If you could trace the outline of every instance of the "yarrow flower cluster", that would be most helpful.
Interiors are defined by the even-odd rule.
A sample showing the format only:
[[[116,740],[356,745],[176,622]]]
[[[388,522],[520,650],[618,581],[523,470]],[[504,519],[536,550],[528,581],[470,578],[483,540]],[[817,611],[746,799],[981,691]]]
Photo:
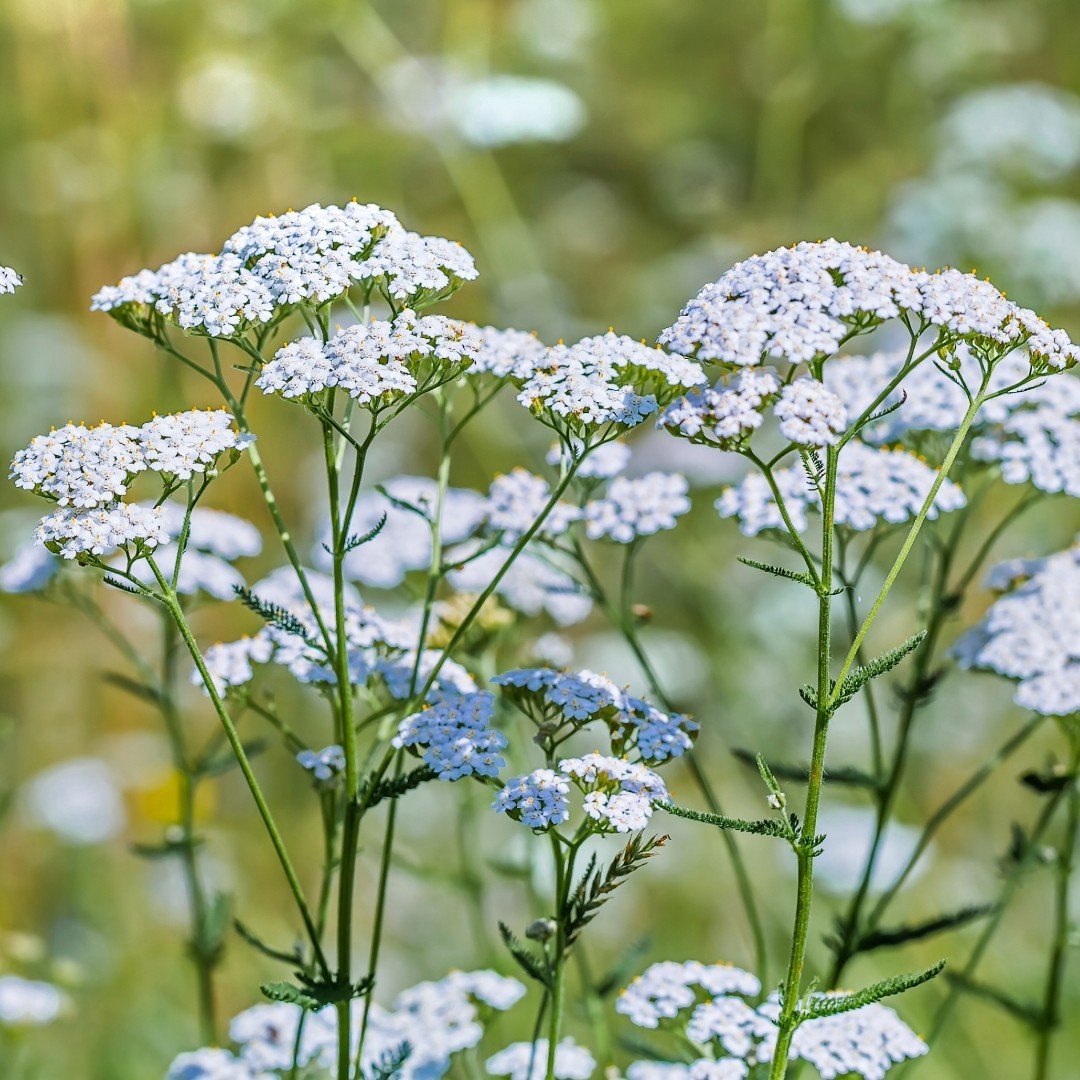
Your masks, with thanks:
[[[538,415],[547,416],[554,425],[583,431],[609,424],[628,428],[635,426],[679,393],[704,383],[706,378],[700,367],[692,361],[610,332],[604,335],[585,338],[572,346],[556,345],[535,366],[518,395],[519,402]]]
[[[536,367],[547,354],[548,348],[535,334],[511,328],[503,329],[490,326],[476,328],[480,343],[476,356],[468,373],[473,375],[490,374],[500,379],[507,378],[526,380],[532,375]]]
[[[625,692],[605,676],[586,670],[568,672],[547,668],[523,668],[505,672],[492,679],[515,704],[541,728],[567,723],[576,727],[596,721],[603,721],[608,727],[613,749],[623,756],[635,752],[642,761],[657,763],[685,754],[690,750],[698,727],[689,717],[678,713],[665,713],[649,703]]]
[[[660,334],[660,342],[681,354],[737,367],[756,367],[770,357],[803,364],[836,353],[851,333],[908,313],[925,324],[953,335],[978,340],[1004,351],[1024,345],[1039,363],[1057,371],[1075,365],[1080,351],[1063,332],[1053,330],[1033,313],[1010,302],[989,283],[951,269],[936,273],[918,272],[884,254],[831,239],[818,243],[804,242],[745,260],[702,289],[686,306],[675,323]]]
[[[622,833],[639,831],[646,827],[653,811],[653,802],[667,799],[667,790],[660,776],[644,765],[593,752],[580,758],[569,758],[559,761],[558,770],[541,769],[511,779],[496,796],[492,808],[507,815],[538,831],[569,820],[569,791],[572,783],[584,794],[583,809],[599,830]]]
[[[668,406],[659,418],[657,426],[696,442],[725,449],[735,449],[763,423],[765,407],[773,401],[780,388],[779,379],[770,371],[749,369],[740,372],[730,384],[719,382],[712,388],[695,390]]]
[[[120,502],[135,477],[145,471],[158,473],[169,488],[198,474],[213,475],[224,453],[237,454],[249,445],[251,440],[234,429],[232,417],[220,410],[193,411],[157,417],[141,427],[103,424],[93,428],[71,424],[49,434],[38,436],[14,456],[10,474],[17,487],[32,491],[56,503],[59,508],[38,524],[37,540],[68,560],[87,555],[102,556],[121,547],[139,553],[170,540],[168,511],[158,505],[140,506]]]
[[[408,1053],[396,1074],[403,1080],[428,1080],[444,1075],[452,1066],[454,1055],[475,1047],[484,1035],[484,1022],[495,1013],[508,1010],[526,994],[520,982],[488,970],[453,973],[438,981],[420,983],[399,993],[390,1010],[375,1004],[367,1012],[368,1028],[359,1073],[367,1077],[387,1055],[399,1055],[404,1045]],[[178,1056],[172,1064],[164,1080],[278,1080],[293,1072],[294,1056],[300,1069],[331,1070],[336,1063],[338,1018],[334,1005],[307,1014],[291,1003],[258,1004],[235,1016],[229,1025],[229,1036],[236,1050],[206,1048]],[[353,1001],[354,1055],[357,1051],[357,1023],[365,1009],[361,1001]]]
[[[821,448],[835,444],[844,432],[847,418],[843,402],[820,382],[810,378],[800,378],[782,388],[775,412],[780,422],[779,430],[784,437],[797,445],[814,448]]]
[[[488,1059],[485,1064],[486,1073],[493,1076],[505,1076],[513,1080],[542,1080],[546,1076],[550,1042],[542,1038],[532,1042],[520,1042],[512,1044]],[[590,1052],[570,1038],[565,1038],[556,1045],[554,1059],[554,1076],[559,1080],[589,1080],[596,1068],[595,1060]]]
[[[346,761],[343,747],[337,744],[331,744],[318,751],[306,750],[299,752],[296,756],[297,763],[309,773],[318,785],[332,785],[344,774]]]
[[[916,517],[937,478],[936,471],[906,450],[877,449],[854,441],[845,446],[839,460],[836,483],[834,517],[836,524],[857,531],[867,531],[880,523],[899,524]],[[754,472],[747,475],[739,484],[724,491],[715,503],[721,517],[736,517],[744,535],[752,536],[766,529],[781,529],[784,525],[780,509],[766,480],[761,474]],[[800,464],[773,472],[794,529],[801,532],[808,526],[807,510],[819,507],[820,497]],[[938,489],[928,514],[931,519],[964,506],[966,501],[961,489],[947,478]]]
[[[992,427],[973,440],[972,453],[978,459],[996,462],[1005,482],[1011,484],[1029,483],[1044,493],[1080,497],[1080,378],[1061,377],[1036,385],[1026,392],[1015,395],[1008,415],[999,426]]]
[[[617,477],[610,482],[603,498],[589,501],[583,510],[587,537],[594,540],[606,537],[619,543],[627,544],[639,538],[675,528],[678,518],[690,510],[687,479],[679,474],[652,472],[639,477]]]
[[[480,691],[466,694],[447,693],[429,707],[402,720],[392,744],[399,748],[409,748],[420,754],[424,762],[441,780],[452,781],[466,776],[495,777],[506,764],[500,752],[508,746],[505,736],[491,727],[494,711],[494,696],[488,692]]]
[[[7,294],[12,294],[19,287],[23,284],[23,279],[14,269],[4,266],[0,266],[0,295]]]
[[[670,1080],[689,1077],[746,1077],[753,1066],[772,1060],[778,1034],[779,1002],[774,994],[756,1007],[752,1002],[761,992],[760,980],[746,971],[725,965],[663,962],[651,966],[621,993],[615,1008],[638,1027],[678,1031],[698,1053],[703,1049],[712,1054],[691,1064],[671,1066],[649,1061],[637,1062],[626,1071],[631,1080]],[[928,1047],[888,1007],[875,1003],[845,1012],[806,1020],[795,1030],[790,1055],[812,1064],[826,1080],[851,1076],[881,1080],[894,1064],[926,1054]],[[824,1003],[833,995],[817,993],[809,1000]]]
[[[472,258],[461,245],[436,237],[426,237],[404,230],[392,213],[370,204],[351,203],[343,207],[314,205],[276,217],[259,217],[226,240],[219,255],[187,253],[153,271],[145,270],[101,290],[92,298],[92,309],[108,312],[135,329],[151,334],[155,319],[168,319],[188,332],[227,338],[272,321],[297,304],[320,307],[359,285],[368,297],[378,288],[397,301],[431,302],[477,276]]]
[[[487,500],[487,518],[490,529],[503,534],[510,542],[525,534],[540,518],[551,496],[551,490],[547,481],[519,467],[507,474],[496,477],[491,485]],[[566,532],[582,515],[580,508],[561,500],[544,517],[539,530],[542,536],[555,537]]]
[[[1018,682],[1014,699],[1019,706],[1046,715],[1064,716],[1080,713],[1080,544],[1044,559],[1009,563],[995,570],[991,577],[1005,589],[1004,594],[992,604],[983,621],[962,637],[954,648],[961,665],[992,671]]]
[[[421,391],[432,381],[440,382],[465,371],[478,357],[481,345],[477,331],[469,324],[439,316],[419,316],[406,308],[391,321],[379,320],[347,327],[325,342],[309,336],[285,345],[262,369],[255,383],[264,393],[310,401],[331,387],[338,387],[361,405],[375,410],[401,397]]]

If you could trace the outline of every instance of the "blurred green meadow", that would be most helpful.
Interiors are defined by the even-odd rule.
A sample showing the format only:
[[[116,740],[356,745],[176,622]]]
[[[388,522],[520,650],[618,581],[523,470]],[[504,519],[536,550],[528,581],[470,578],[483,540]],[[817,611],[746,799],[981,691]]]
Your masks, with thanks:
[[[203,388],[88,305],[96,288],[187,250],[206,251],[254,215],[355,196],[394,209],[408,227],[461,240],[476,256],[481,278],[455,295],[448,313],[568,340],[608,328],[651,340],[698,288],[748,253],[827,235],[880,247],[916,264],[972,266],[1073,333],[1080,333],[1080,149],[1080,130],[1047,122],[1045,155],[1026,153],[1007,108],[961,111],[979,90],[1037,84],[1036,109],[1080,112],[1080,23],[1070,0],[483,0],[367,2],[253,0],[2,0],[0,11],[0,259],[25,274],[26,286],[0,306],[0,430],[6,458],[38,432],[69,420],[129,420],[209,401]],[[131,845],[158,841],[171,818],[175,786],[157,716],[108,679],[124,662],[81,614],[31,597],[0,597],[0,970],[48,977],[68,986],[75,1008],[60,1024],[30,1037],[41,1080],[148,1080],[196,1039],[184,948],[183,881],[168,862],[138,858]],[[781,762],[804,758],[811,717],[794,692],[812,665],[813,601],[734,562],[753,547],[711,509],[726,475],[723,458],[683,460],[644,430],[633,437],[642,464],[691,470],[696,508],[677,530],[649,543],[638,574],[651,643],[671,695],[701,722],[700,758],[728,810],[752,817],[762,812],[760,784],[732,750],[765,747]],[[459,967],[501,962],[495,921],[520,925],[530,911],[526,857],[475,790],[470,808],[431,784],[402,816],[380,995]],[[597,922],[591,960],[597,970],[667,959],[753,961],[724,848],[708,831],[675,820],[670,845]],[[1030,823],[1041,805],[1019,775],[1044,765],[1056,741],[1049,722],[938,835],[895,919],[918,919],[993,895],[1013,822]],[[947,683],[917,737],[897,816],[914,827],[1023,720],[1004,681],[965,673]],[[288,942],[296,927],[239,776],[228,772],[208,785],[203,813],[207,875],[235,896],[235,912],[269,939]],[[945,1041],[911,1071],[928,1080],[1029,1075],[1030,1033],[993,1003],[968,997]],[[980,975],[1027,1002],[1041,994],[1050,903],[1048,874],[1028,876]],[[253,402],[253,425],[274,424],[263,451],[294,530],[308,547],[323,504],[311,494],[320,447],[288,408]],[[105,764],[107,819],[98,830],[50,826],[33,795],[43,769],[86,757]],[[485,486],[494,471],[539,461],[548,445],[541,430],[521,430],[510,402],[471,432],[454,484]],[[256,760],[307,874],[317,867],[318,808],[276,744]],[[827,786],[841,856],[825,878],[812,932],[811,970],[826,965],[821,939],[849,882],[842,862],[867,842],[858,790]],[[769,845],[742,844],[768,913],[773,982],[780,974],[795,883]],[[1001,558],[1067,547],[1080,526],[1076,503],[1049,499],[998,545]],[[861,983],[949,955],[961,963],[979,932],[976,925],[930,943],[861,957],[849,977]],[[577,662],[641,683],[628,650],[597,618],[571,630]],[[222,1016],[250,1005],[272,969],[235,936],[223,967]],[[413,424],[372,465],[377,478],[433,469],[425,426]],[[32,531],[36,506],[8,485],[0,490],[0,540],[5,556]],[[265,522],[255,486],[240,468],[216,485],[212,504]],[[833,761],[857,764],[866,757],[865,724],[854,706],[834,725]],[[249,626],[242,612],[208,607],[196,616],[205,643]],[[910,592],[874,631],[883,643],[903,639],[919,627]],[[946,989],[935,984],[905,997],[900,1012],[922,1031]],[[159,626],[128,597],[106,599],[133,636],[148,640]],[[1079,1075],[1080,1029],[1067,1021],[1058,1055],[1060,1080]],[[283,686],[280,706],[314,734],[311,701]],[[193,686],[188,718],[209,739],[216,721]],[[977,589],[949,632],[970,624],[990,600]],[[1080,963],[1072,964],[1064,1016],[1080,1009]],[[360,882],[377,875],[377,849],[361,854]],[[271,542],[248,578],[278,565]],[[688,778],[672,772],[674,794],[695,801]],[[371,891],[360,890],[359,928],[370,922]],[[587,1039],[585,1019],[571,1015],[570,1031]],[[75,802],[76,820],[103,812]],[[268,736],[250,716],[246,736]]]

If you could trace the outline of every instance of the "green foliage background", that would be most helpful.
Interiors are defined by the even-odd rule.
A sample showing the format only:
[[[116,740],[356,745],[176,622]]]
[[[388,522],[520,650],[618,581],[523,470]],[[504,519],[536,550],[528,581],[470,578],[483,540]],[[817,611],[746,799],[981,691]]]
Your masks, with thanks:
[[[186,250],[208,250],[254,214],[357,196],[395,209],[410,227],[460,239],[476,254],[482,278],[453,299],[452,313],[569,339],[608,327],[651,339],[698,287],[753,250],[829,235],[874,245],[887,239],[886,210],[898,186],[931,167],[938,119],[959,95],[981,85],[1032,80],[1080,91],[1080,24],[1072,0],[915,0],[893,20],[856,22],[833,0],[399,0],[377,4],[307,0],[2,0],[0,15],[0,261],[25,273],[27,286],[0,304],[0,432],[6,457],[38,431],[71,419],[133,419],[203,401],[204,391],[87,305],[97,287]],[[181,886],[131,855],[129,841],[155,839],[168,819],[169,779],[159,762],[154,718],[100,677],[119,661],[78,615],[22,598],[0,604],[0,783],[7,805],[0,835],[0,969],[48,973],[72,983],[76,1013],[34,1042],[42,1079],[146,1080],[195,1038],[179,928],[163,915],[162,893]],[[688,522],[650,545],[640,580],[669,687],[702,721],[702,760],[731,813],[761,814],[759,783],[729,752],[744,745],[797,761],[809,740],[809,715],[794,693],[811,663],[812,597],[735,563],[756,548],[715,517],[707,487]],[[407,803],[382,992],[494,958],[495,919],[519,925],[530,911],[512,868],[519,838],[490,820],[479,792],[470,807],[443,787]],[[597,965],[610,965],[646,938],[640,965],[662,958],[750,963],[750,947],[721,845],[702,828],[673,821],[673,842],[596,923]],[[584,100],[588,123],[572,140],[482,150],[444,129],[405,124],[393,75],[409,57],[441,58],[472,74],[500,71],[559,79]],[[916,919],[988,897],[1014,820],[1030,821],[1038,800],[1015,781],[1024,768],[1043,764],[1055,741],[1048,728],[939,837],[935,855],[898,914]],[[1006,684],[963,675],[942,694],[918,739],[899,815],[914,824],[1021,722]],[[42,767],[83,753],[107,757],[127,774],[128,831],[113,844],[73,849],[30,827],[19,812],[18,787]],[[277,941],[290,938],[289,910],[241,785],[233,774],[215,783],[206,836],[246,921]],[[1028,1075],[1029,1035],[988,1003],[966,1001],[946,1043],[917,1068],[927,1080]],[[1046,876],[1032,875],[983,973],[1026,1001],[1040,993],[1049,902]],[[292,410],[258,404],[265,453],[302,534],[322,507],[310,496],[314,444]],[[546,443],[508,404],[473,435],[454,482],[484,484],[495,468],[538,462]],[[314,804],[293,765],[274,751],[259,763],[309,872],[316,856]],[[767,904],[776,979],[794,890],[781,856],[753,837],[742,842]],[[1001,556],[1047,552],[1068,545],[1080,522],[1075,505],[1051,501],[1002,544]],[[921,948],[871,954],[853,970],[859,983],[971,949],[971,928]],[[249,1005],[266,965],[233,940],[224,975],[227,1014]],[[597,622],[577,632],[579,658],[633,680],[633,664]],[[9,548],[29,530],[34,508],[10,489],[0,492],[2,538]],[[428,468],[421,426],[384,455],[381,474]],[[833,760],[856,763],[865,749],[857,705],[837,720]],[[262,518],[246,476],[238,469],[223,482],[214,504]],[[884,647],[918,628],[910,597],[898,600],[875,634]],[[899,1005],[917,1028],[932,1014],[943,988],[925,987]],[[207,612],[199,625],[205,641],[249,625],[241,613]],[[978,268],[1031,305],[1006,258]],[[125,597],[112,602],[139,635],[156,631]],[[287,698],[299,724],[319,730],[309,698]],[[811,946],[820,961],[831,901],[819,907]],[[1064,1080],[1080,1049],[1074,1024],[1059,1055]],[[1073,964],[1065,1016],[1080,1007],[1080,964]],[[1045,311],[1076,334],[1080,307]],[[192,723],[213,730],[203,701],[191,692]],[[364,852],[360,881],[374,877],[377,851]],[[976,617],[988,598],[977,594],[956,627]],[[689,781],[676,775],[675,792],[693,801]],[[1057,194],[1080,197],[1075,175]],[[858,801],[828,787],[825,800]],[[483,908],[469,906],[481,878]]]

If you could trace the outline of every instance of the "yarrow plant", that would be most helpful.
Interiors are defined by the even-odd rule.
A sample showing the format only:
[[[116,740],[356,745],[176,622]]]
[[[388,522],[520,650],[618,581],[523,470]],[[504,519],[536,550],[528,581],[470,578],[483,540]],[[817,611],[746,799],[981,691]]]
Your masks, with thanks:
[[[221,406],[154,417],[142,424],[67,425],[32,440],[11,462],[12,482],[49,503],[31,545],[0,569],[0,585],[74,605],[98,624],[132,667],[131,690],[157,703],[181,781],[174,827],[142,853],[181,861],[188,888],[202,1049],[185,1049],[168,1068],[168,1080],[385,1080],[473,1069],[518,1080],[579,1080],[623,1066],[629,1079],[782,1080],[798,1062],[825,1077],[879,1078],[929,1048],[882,1000],[934,979],[942,965],[850,990],[840,984],[851,960],[881,944],[923,939],[987,915],[967,908],[898,932],[882,922],[937,828],[1048,715],[1058,717],[1070,748],[1029,846],[1036,846],[1059,805],[1074,824],[1059,852],[1058,910],[1037,1044],[1046,1077],[1068,936],[1067,893],[1078,809],[1076,551],[1008,565],[990,577],[1000,597],[956,651],[965,664],[1015,681],[1017,704],[1036,715],[930,819],[901,871],[870,903],[917,721],[945,665],[945,630],[1007,526],[1043,497],[1075,494],[1080,405],[1073,369],[1080,347],[972,274],[917,271],[883,254],[833,240],[781,249],[742,261],[692,298],[655,346],[609,331],[569,344],[429,313],[478,272],[460,244],[408,231],[388,209],[354,202],[259,218],[227,238],[216,255],[189,253],[98,291],[91,304],[201,378]],[[676,702],[641,632],[652,612],[635,601],[635,560],[692,513],[689,479],[653,468],[629,437],[641,426],[742,460],[747,472],[714,501],[747,537],[780,543],[796,565],[746,558],[744,564],[809,591],[816,601],[814,677],[798,692],[814,718],[806,765],[784,766],[750,753],[765,788],[766,816],[729,817],[694,749],[699,726]],[[460,972],[377,1001],[398,814],[420,787],[447,806],[486,802],[492,827],[537,849],[532,918],[522,929],[498,923],[509,960],[532,987],[531,1036],[479,1058],[487,1027],[526,997],[526,984],[488,970]],[[676,817],[706,825],[721,838],[753,944],[752,971],[695,961],[655,963],[619,997],[616,1012],[658,1040],[613,1040],[605,986],[590,975],[583,938],[612,895],[669,842],[656,823]],[[230,761],[240,769],[303,935],[292,949],[263,942],[205,882],[193,821],[196,787]],[[849,723],[854,699],[865,705],[872,762],[837,771],[873,801],[874,835],[860,880],[829,939],[830,965],[809,957],[817,859],[831,839],[818,831],[832,725]],[[304,424],[320,454],[324,496],[303,555],[261,454],[247,411],[256,391]],[[237,724],[245,714],[267,723],[320,812],[323,859],[314,888],[301,873]],[[458,439],[501,395],[555,438],[547,453],[469,489],[456,474]],[[739,834],[782,846],[796,867],[794,907],[783,971],[770,969],[768,935]],[[214,983],[232,921],[247,944],[288,974],[261,987],[265,998],[221,1028]],[[244,461],[252,472],[282,564],[249,584],[239,562],[260,555],[264,537],[251,523],[203,505],[220,473]],[[439,457],[434,474],[369,482],[368,461],[380,436],[406,412],[430,422]],[[634,657],[646,689],[572,664],[573,650],[558,632],[595,614],[606,619]],[[917,634],[872,656],[869,636],[917,551],[924,566]],[[92,578],[157,612],[163,640],[155,652],[128,636],[97,597]],[[182,708],[180,654],[224,736],[209,752],[193,749]],[[236,600],[250,621],[246,635],[207,644],[197,616],[206,601]],[[1021,494],[971,547],[971,518],[986,488],[1001,481]],[[907,668],[891,744],[874,684]],[[282,712],[273,688],[285,681],[312,700],[301,725]],[[569,1034],[575,984],[592,1032],[589,1048]],[[354,942],[359,909],[372,912],[362,962]],[[378,873],[359,880],[360,848],[378,852]],[[904,346],[858,351],[877,332]],[[0,292],[20,282],[0,271]],[[787,791],[806,783],[799,806]]]

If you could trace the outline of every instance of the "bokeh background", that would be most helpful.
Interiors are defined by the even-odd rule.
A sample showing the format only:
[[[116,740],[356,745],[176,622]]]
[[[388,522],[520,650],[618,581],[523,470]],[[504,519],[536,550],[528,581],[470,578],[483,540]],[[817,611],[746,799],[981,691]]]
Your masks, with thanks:
[[[453,0],[351,0],[2,0],[0,11],[0,261],[24,272],[27,286],[0,304],[0,448],[7,457],[37,432],[68,419],[134,419],[208,399],[143,342],[87,308],[97,287],[186,250],[207,250],[258,213],[357,196],[395,209],[408,227],[461,239],[476,255],[482,276],[450,304],[451,313],[567,339],[608,328],[652,339],[699,286],[751,251],[830,235],[880,246],[917,264],[974,266],[1025,303],[1080,333],[1080,30],[1072,0]],[[36,1041],[41,1078],[146,1080],[195,1039],[182,947],[183,901],[179,876],[131,854],[132,842],[158,839],[174,794],[156,718],[101,677],[122,663],[80,615],[27,598],[0,601],[0,831],[0,969],[47,974],[71,987],[76,1012]],[[641,575],[642,598],[656,611],[649,637],[673,694],[702,720],[702,760],[727,806],[755,816],[761,792],[730,749],[748,744],[797,761],[808,739],[807,714],[792,692],[809,668],[810,602],[733,562],[750,545],[709,509],[724,468],[695,461],[696,512],[649,548]],[[527,916],[509,831],[491,830],[479,791],[470,811],[442,790],[418,795],[405,819],[388,936],[386,991],[494,957],[493,921]],[[705,831],[674,824],[675,842],[594,925],[598,968],[642,942],[642,959],[752,960],[722,847]],[[1031,821],[1039,802],[1016,781],[1056,745],[1049,725],[940,836],[900,914],[914,917],[992,896],[1013,820]],[[968,675],[952,681],[921,730],[898,814],[913,825],[1022,720],[1004,683]],[[207,866],[251,924],[287,940],[290,914],[238,777],[227,774],[207,790]],[[1029,1034],[989,1003],[966,1001],[947,1042],[918,1068],[926,1079],[1028,1075]],[[1049,880],[1036,874],[1025,885],[983,973],[1027,1001],[1041,992]],[[317,448],[289,409],[276,408],[264,450],[301,536],[322,509],[309,495]],[[473,433],[454,482],[485,484],[494,469],[540,461],[543,434],[522,431],[509,404]],[[1068,545],[1080,522],[1075,505],[1053,500],[1001,543],[1001,556],[1047,552]],[[259,762],[300,850],[317,847],[314,801],[280,754]],[[770,845],[743,844],[766,903],[777,964],[794,888]],[[945,954],[963,958],[974,939],[970,929],[925,947],[872,955],[852,971],[859,982]],[[577,659],[624,679],[637,678],[632,662],[597,620],[573,631]],[[232,940],[224,972],[224,1009],[245,1008],[269,968],[241,942]],[[868,822],[857,798],[830,788],[839,854],[858,854]],[[35,508],[10,488],[0,490],[0,540],[8,551],[28,534]],[[375,467],[383,474],[430,469],[423,437],[407,431]],[[215,504],[262,519],[248,476],[239,469],[224,480]],[[857,760],[865,748],[856,713],[834,735],[835,760]],[[881,635],[898,641],[916,622],[910,601],[899,600]],[[137,636],[157,631],[126,597],[112,599],[115,612]],[[829,927],[829,883],[845,888],[843,856],[827,877],[812,946]],[[929,987],[900,1006],[918,1029],[940,998]],[[206,641],[241,619],[210,610],[198,616]],[[642,437],[640,461],[673,466],[668,448]],[[1057,1076],[1073,1077],[1080,1034],[1070,1031]],[[193,690],[189,723],[210,733],[211,717]],[[474,875],[485,881],[483,919],[470,917]],[[1073,965],[1065,1016],[1080,1006],[1080,965]],[[42,802],[70,800],[67,815],[42,812]],[[376,852],[365,852],[360,878],[374,875]],[[275,565],[273,550],[249,574]],[[964,619],[987,602],[977,593]]]

